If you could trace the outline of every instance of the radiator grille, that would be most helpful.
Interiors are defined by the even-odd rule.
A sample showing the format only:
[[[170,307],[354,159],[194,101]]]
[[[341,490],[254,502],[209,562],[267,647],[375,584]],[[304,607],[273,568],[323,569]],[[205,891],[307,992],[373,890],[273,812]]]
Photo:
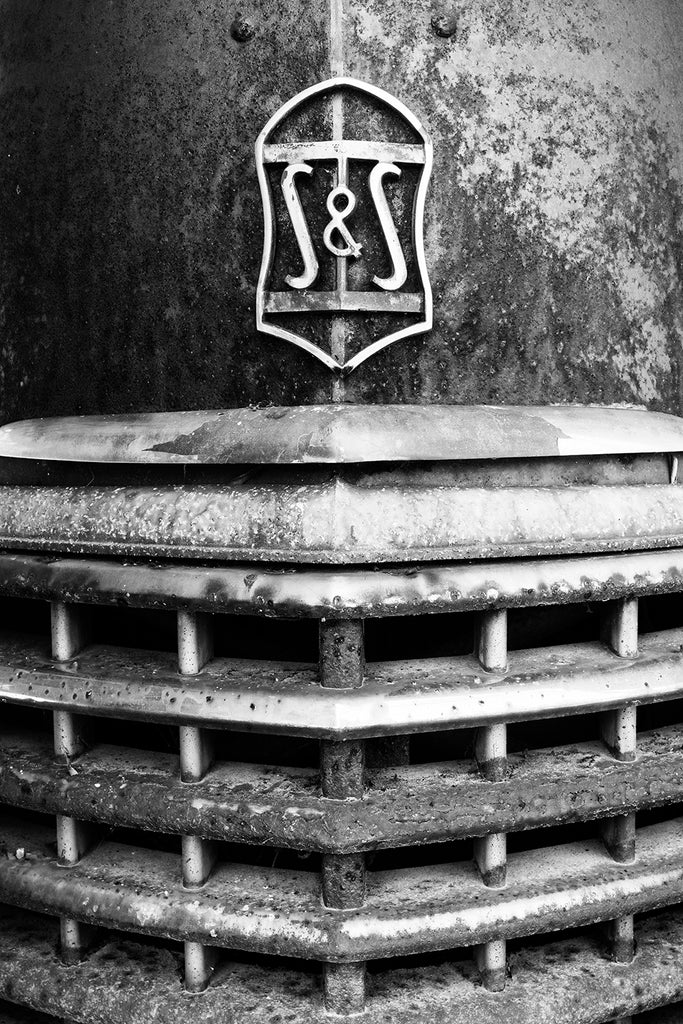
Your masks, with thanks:
[[[560,1024],[683,1019],[674,1004],[683,997],[683,711],[683,556],[675,551],[583,558],[341,571],[238,565],[204,571],[190,564],[157,565],[8,554],[0,557],[6,611],[0,645],[2,857],[0,861],[0,996],[9,1001],[3,1020],[41,1020],[41,1012],[81,1023],[309,1022],[359,1014],[367,1021]],[[143,610],[122,628],[120,607]],[[35,631],[21,635],[15,623],[29,620]]]

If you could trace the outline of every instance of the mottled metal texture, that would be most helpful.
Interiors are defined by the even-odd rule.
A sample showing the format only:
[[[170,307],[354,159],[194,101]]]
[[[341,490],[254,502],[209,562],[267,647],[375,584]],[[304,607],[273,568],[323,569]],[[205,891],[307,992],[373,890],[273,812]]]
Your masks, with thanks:
[[[680,419],[640,411],[570,407],[506,408],[410,407],[311,407],[28,422],[5,427],[0,436],[0,545],[10,549],[220,561],[244,560],[342,564],[430,561],[552,555],[679,547],[683,538],[683,507],[677,469],[683,433]]]
[[[294,2],[253,0],[230,10],[210,0],[120,3],[99,10],[85,0],[2,0],[0,53],[3,149],[0,183],[3,217],[1,270],[4,344],[0,353],[1,417],[322,401],[627,401],[680,412],[682,97],[683,12],[676,0],[570,0],[560,6],[550,0],[471,0],[444,11],[427,1],[359,0]],[[428,338],[406,339],[369,361],[339,386],[327,369],[278,339],[255,335],[254,315],[261,219],[253,152],[254,137],[279,106],[302,88],[343,72],[389,90],[417,113],[435,142],[435,168],[427,205],[427,259],[435,294],[435,329]]]
[[[219,465],[226,464],[356,464],[389,462],[514,460],[655,453],[676,455],[683,450],[683,419],[641,410],[576,406],[371,406],[344,405],[256,408],[217,411],[149,414],[142,416],[83,417],[29,420],[0,427],[0,458],[66,462],[141,464]]]
[[[234,474],[229,482],[217,484],[63,487],[20,486],[0,488],[0,545],[7,549],[96,555],[223,561],[253,561],[342,565],[612,552],[679,547],[683,542],[683,490],[667,483],[657,486],[533,486],[511,487],[461,486],[458,472],[442,474],[432,466],[427,469],[321,469],[305,466],[295,471],[277,468]]]
[[[435,327],[429,341],[391,349],[377,358],[366,377],[350,376],[345,397],[433,401],[576,400],[643,402],[655,408],[681,408],[683,131],[683,8],[673,1],[571,0],[558,6],[550,0],[475,0],[437,5],[428,0],[344,0],[344,71],[390,89],[406,82],[399,92],[431,131],[435,150],[433,189],[427,209],[427,253],[435,296]],[[433,13],[458,16],[457,30],[446,39],[427,29]]]
[[[0,733],[0,800],[6,804],[46,813],[61,812],[110,826],[133,827],[164,834],[195,834],[209,839],[339,854],[420,845],[500,832],[511,832],[594,820],[606,815],[683,803],[683,756],[680,726],[639,734],[639,757],[634,763],[615,762],[598,742],[525,751],[508,755],[506,777],[494,783],[481,776],[473,760],[366,770],[366,791],[352,802],[321,795],[317,770],[220,762],[213,767],[210,776],[193,785],[192,801],[180,780],[177,756],[99,744],[79,759],[77,773],[55,764],[49,747],[33,734]]]
[[[606,863],[604,846],[599,839],[514,854],[509,857],[507,885],[502,890],[483,886],[477,867],[471,861],[368,874],[367,895],[352,899],[347,875],[321,893],[317,876],[312,872],[257,868],[237,863],[218,864],[199,894],[181,885],[178,855],[105,841],[66,872],[51,852],[52,829],[5,817],[0,849],[0,899],[12,905],[51,915],[60,914],[118,930],[171,939],[194,941],[231,949],[310,959],[336,964],[457,948],[496,938],[515,938],[596,923],[615,915],[647,912],[683,901],[683,819],[676,819],[638,831],[639,857],[632,864]],[[359,855],[345,855],[337,859],[344,864]]]
[[[179,957],[172,950],[152,948],[112,937],[97,956],[73,968],[65,968],[54,955],[55,934],[41,917],[6,910],[0,935],[0,995],[64,1015],[84,1024],[209,1024],[217,1019],[238,1019],[246,1024],[263,1024],[264,1020],[288,1019],[291,1024],[327,1024],[330,1018],[323,1006],[316,977],[236,963],[226,964],[207,993],[189,999],[178,981]],[[490,993],[475,983],[472,970],[461,964],[443,963],[430,967],[377,973],[365,1013],[357,1019],[366,1024],[424,1023],[427,1013],[432,1024],[490,1024],[492,1018],[504,1024],[598,1024],[631,1008],[635,1012],[683,998],[683,975],[679,952],[683,931],[680,916],[673,914],[644,921],[637,960],[629,970],[600,956],[595,944],[585,939],[564,940],[517,953],[511,959],[512,977],[504,993]],[[547,985],[551,971],[556,984]],[[273,997],[274,982],[279,995]]]
[[[589,601],[607,602],[628,596],[665,595],[683,591],[683,552],[676,550],[553,559],[441,564],[432,566],[390,566],[371,569],[278,567],[240,563],[229,566],[117,562],[109,560],[0,552],[0,586],[3,593],[15,597],[156,609],[174,608],[288,619],[367,616],[372,618],[568,604]]]

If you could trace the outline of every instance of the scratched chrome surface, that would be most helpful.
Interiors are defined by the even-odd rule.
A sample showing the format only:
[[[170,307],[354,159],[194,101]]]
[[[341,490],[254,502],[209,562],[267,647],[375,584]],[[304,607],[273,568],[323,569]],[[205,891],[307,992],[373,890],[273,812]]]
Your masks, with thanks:
[[[683,419],[666,414],[618,407],[567,405],[539,406],[459,406],[395,405],[374,406],[345,404],[257,408],[84,417],[66,417],[19,421],[0,428],[0,457],[102,463],[256,464],[359,463],[389,461],[478,460],[682,451],[683,447]]]
[[[29,421],[1,428],[0,546],[8,549],[231,561],[238,560],[340,564],[492,558],[626,551],[680,546],[683,541],[683,500],[678,476],[679,452],[683,447],[683,419],[639,410],[573,407],[309,406],[303,407]]]

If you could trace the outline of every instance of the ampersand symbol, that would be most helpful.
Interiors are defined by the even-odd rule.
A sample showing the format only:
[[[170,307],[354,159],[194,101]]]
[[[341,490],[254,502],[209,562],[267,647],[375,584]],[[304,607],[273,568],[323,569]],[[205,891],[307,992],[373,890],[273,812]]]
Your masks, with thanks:
[[[338,257],[352,256],[357,259],[361,253],[362,245],[355,241],[345,222],[356,207],[356,198],[353,192],[345,186],[338,186],[329,193],[326,205],[332,219],[328,224],[323,233],[323,241],[328,250]],[[335,229],[346,243],[346,248],[341,248],[332,243],[332,236]],[[342,209],[337,208],[336,201],[340,198],[346,199],[346,206]]]

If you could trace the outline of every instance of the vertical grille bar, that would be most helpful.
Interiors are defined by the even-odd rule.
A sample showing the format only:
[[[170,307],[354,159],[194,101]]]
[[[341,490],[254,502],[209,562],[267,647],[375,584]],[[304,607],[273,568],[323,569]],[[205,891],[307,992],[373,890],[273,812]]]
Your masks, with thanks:
[[[483,669],[487,671],[504,671],[507,664],[507,610],[501,609],[482,614],[478,622],[475,653]],[[492,781],[501,781],[505,776],[507,760],[507,725],[496,724],[480,729],[477,734],[475,752],[482,776]],[[503,888],[506,882],[507,845],[505,833],[499,833],[486,836],[475,840],[474,853],[484,884],[492,888]],[[476,961],[485,987],[493,991],[500,991],[505,987],[506,967],[506,944],[504,939],[491,941],[476,948]]]
[[[638,653],[638,601],[634,597],[617,601],[610,609],[604,623],[604,640],[616,655],[623,658],[635,658]],[[637,734],[636,707],[626,707],[605,713],[602,717],[602,737],[613,756],[619,761],[633,761],[636,757]],[[603,838],[610,855],[617,861],[625,863],[633,862],[636,856],[635,839],[635,814],[631,813],[606,820],[603,824]],[[608,924],[611,957],[618,962],[629,963],[634,957],[634,930],[633,917],[629,915],[615,919]],[[628,1019],[622,1019],[617,1024],[629,1024]]]
[[[51,607],[51,634],[52,656],[55,661],[66,662],[74,659],[86,644],[87,629],[84,609],[61,602],[52,602]],[[56,711],[53,715],[54,745],[55,755],[59,761],[69,764],[83,753],[85,748],[82,722],[78,717],[68,712]],[[87,851],[89,843],[88,831],[85,823],[64,815],[57,815],[56,824],[58,857],[61,864],[71,866],[77,863]],[[94,930],[74,919],[63,916],[60,920],[60,951],[65,963],[72,964],[78,962],[92,941]]]
[[[320,679],[322,686],[337,688],[356,688],[362,686],[364,674],[364,648],[363,621],[320,620]],[[339,800],[362,798],[365,782],[365,744],[361,741],[321,741],[321,788],[324,796]],[[361,852],[341,855],[325,854],[322,860],[322,896],[325,906],[341,909],[363,906],[366,891],[365,858]],[[364,962],[345,964],[324,964],[323,973],[325,1005],[330,1012],[341,1014],[360,1012],[365,1006],[366,966]]]
[[[177,615],[178,659],[179,672],[184,675],[198,675],[213,653],[213,637],[209,617],[180,610]],[[201,780],[210,768],[213,758],[210,738],[205,730],[191,726],[181,726],[179,732],[181,780],[189,785]],[[215,862],[215,854],[212,844],[198,836],[184,835],[181,840],[182,877],[184,887],[191,889],[200,889],[208,880]],[[215,950],[193,941],[186,941],[184,945],[185,973],[185,988],[191,992],[201,992],[208,986],[214,969],[217,955]]]

